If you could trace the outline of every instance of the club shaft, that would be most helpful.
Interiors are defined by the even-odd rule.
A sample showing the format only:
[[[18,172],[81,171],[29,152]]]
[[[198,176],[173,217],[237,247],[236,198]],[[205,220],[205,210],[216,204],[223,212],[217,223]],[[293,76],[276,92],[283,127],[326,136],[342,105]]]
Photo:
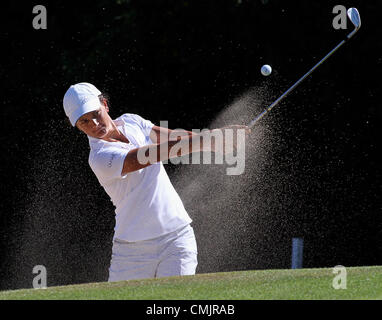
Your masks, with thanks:
[[[281,101],[293,90],[308,76],[319,66],[329,57],[340,47],[351,37],[352,37],[357,30],[352,31],[347,37],[347,39],[342,41],[331,51],[313,67],[296,82],[287,90],[276,100],[270,105],[265,109],[248,124],[248,127],[251,128],[255,125],[255,123],[265,116],[269,111]]]

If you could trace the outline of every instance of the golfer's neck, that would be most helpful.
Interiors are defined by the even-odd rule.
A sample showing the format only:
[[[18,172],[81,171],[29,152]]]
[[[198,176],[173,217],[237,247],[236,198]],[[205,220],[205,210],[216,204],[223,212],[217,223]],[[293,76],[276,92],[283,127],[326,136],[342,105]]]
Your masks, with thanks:
[[[108,136],[103,139],[104,140],[111,142],[119,141],[122,142],[129,143],[129,140],[119,131],[117,127],[113,124],[113,128],[111,132]]]

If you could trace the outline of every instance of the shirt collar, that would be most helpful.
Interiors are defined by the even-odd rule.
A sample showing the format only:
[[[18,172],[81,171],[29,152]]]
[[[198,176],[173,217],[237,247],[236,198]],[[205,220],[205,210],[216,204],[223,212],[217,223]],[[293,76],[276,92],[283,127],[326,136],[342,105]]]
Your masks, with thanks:
[[[107,141],[100,139],[92,137],[88,135],[89,136],[87,136],[89,140],[89,144],[92,149],[97,148],[101,148]],[[123,126],[124,123],[122,119],[118,118],[112,121],[118,126]]]

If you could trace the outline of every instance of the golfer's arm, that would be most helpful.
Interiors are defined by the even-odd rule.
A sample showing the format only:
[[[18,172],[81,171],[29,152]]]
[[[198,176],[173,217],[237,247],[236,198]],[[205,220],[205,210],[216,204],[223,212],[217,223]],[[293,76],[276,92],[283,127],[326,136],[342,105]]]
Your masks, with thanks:
[[[153,144],[134,149],[128,152],[124,160],[123,168],[121,174],[123,175],[146,167],[152,164],[172,158],[183,156],[193,152],[198,152],[203,150],[203,140],[199,134],[192,134],[178,139],[174,141],[168,141],[157,144]],[[176,148],[172,149],[176,144]]]
[[[197,134],[191,131],[181,130],[173,130],[163,127],[156,126],[154,125],[150,133],[150,138],[153,143],[158,144],[171,140],[178,140],[179,137],[190,136],[195,135]]]

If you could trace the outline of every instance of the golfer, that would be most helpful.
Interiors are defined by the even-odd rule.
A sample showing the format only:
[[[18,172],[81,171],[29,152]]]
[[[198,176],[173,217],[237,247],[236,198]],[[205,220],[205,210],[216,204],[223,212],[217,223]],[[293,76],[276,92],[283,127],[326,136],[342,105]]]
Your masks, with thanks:
[[[114,120],[109,116],[109,102],[93,84],[83,82],[70,86],[64,96],[63,103],[65,112],[71,123],[88,136],[90,147],[89,164],[99,182],[111,199],[115,207],[115,224],[111,259],[108,281],[114,281],[171,276],[194,275],[197,265],[197,246],[193,229],[190,224],[192,221],[185,209],[179,196],[172,185],[161,161],[193,152],[207,151],[203,146],[203,141],[200,136],[187,131],[185,136],[172,141],[168,140],[172,130],[156,126],[138,115],[126,113]],[[188,146],[171,153],[171,148],[176,144]],[[210,143],[208,151],[212,148]]]

